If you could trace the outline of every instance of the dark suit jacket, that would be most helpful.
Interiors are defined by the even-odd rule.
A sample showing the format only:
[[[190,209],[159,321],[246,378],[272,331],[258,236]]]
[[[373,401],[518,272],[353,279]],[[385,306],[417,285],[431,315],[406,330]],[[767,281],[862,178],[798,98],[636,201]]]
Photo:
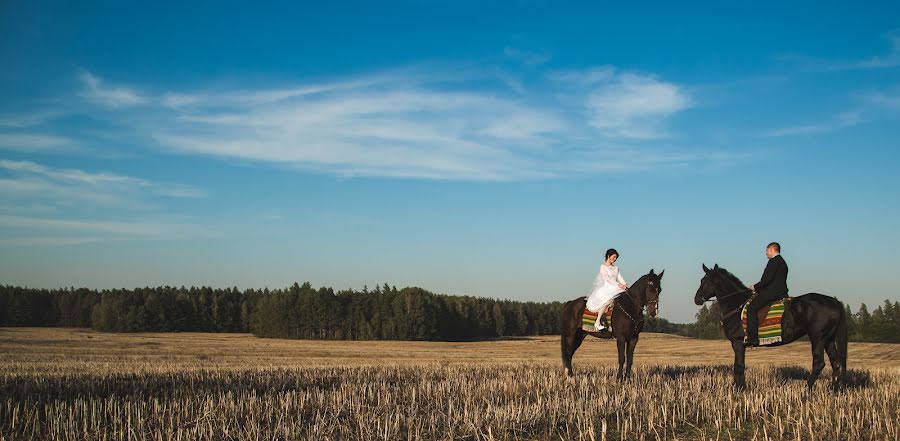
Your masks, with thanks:
[[[766,298],[775,299],[788,296],[787,278],[788,272],[788,267],[784,259],[779,254],[769,260],[760,281],[755,284],[757,294]]]

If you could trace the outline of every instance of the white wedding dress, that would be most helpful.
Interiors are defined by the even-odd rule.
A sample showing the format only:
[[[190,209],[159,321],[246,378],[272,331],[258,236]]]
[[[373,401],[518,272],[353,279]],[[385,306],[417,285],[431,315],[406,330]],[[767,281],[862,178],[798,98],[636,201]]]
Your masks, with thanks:
[[[594,280],[592,289],[587,296],[586,308],[592,312],[598,312],[604,309],[618,296],[625,291],[617,285],[622,284],[627,284],[615,265],[606,265],[604,262]]]

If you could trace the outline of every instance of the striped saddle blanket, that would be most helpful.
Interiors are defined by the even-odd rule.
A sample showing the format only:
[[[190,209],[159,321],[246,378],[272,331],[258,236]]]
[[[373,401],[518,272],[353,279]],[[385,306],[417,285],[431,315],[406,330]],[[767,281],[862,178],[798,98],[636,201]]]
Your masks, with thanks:
[[[592,312],[587,309],[585,309],[583,313],[582,322],[582,330],[590,332],[596,332],[598,331],[595,325],[599,313]],[[606,330],[612,331],[612,307],[608,307],[600,320],[600,324],[606,328]]]
[[[764,306],[758,310],[759,325],[758,334],[760,346],[772,345],[782,342],[782,322],[786,307],[786,303],[790,298],[785,298]],[[741,314],[742,325],[745,336],[747,329],[747,307],[752,299],[752,296],[744,305]]]

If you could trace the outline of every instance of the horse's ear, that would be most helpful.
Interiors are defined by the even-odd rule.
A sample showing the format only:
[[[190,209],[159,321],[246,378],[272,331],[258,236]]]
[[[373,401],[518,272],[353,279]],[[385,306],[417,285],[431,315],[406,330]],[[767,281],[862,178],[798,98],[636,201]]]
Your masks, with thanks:
[[[663,270],[658,274],[658,278],[661,280],[663,277],[665,270]]]
[[[714,266],[714,270],[718,270],[719,268],[718,264],[716,263]]]
[[[654,275],[654,269],[651,269],[649,273],[650,275]]]
[[[706,263],[702,264],[702,267],[705,273],[709,273],[710,271],[710,269],[704,264]]]

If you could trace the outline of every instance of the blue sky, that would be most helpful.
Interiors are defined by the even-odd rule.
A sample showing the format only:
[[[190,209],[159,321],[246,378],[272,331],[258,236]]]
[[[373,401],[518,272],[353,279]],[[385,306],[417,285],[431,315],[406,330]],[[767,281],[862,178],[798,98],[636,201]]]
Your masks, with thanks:
[[[837,296],[855,307],[898,298],[898,179],[900,124],[900,8],[894,3],[757,3],[745,9],[706,4],[645,4],[634,8],[609,5],[463,2],[225,4],[3,2],[0,13],[0,283],[42,287],[81,286],[100,288],[172,284],[280,288],[296,280],[340,288],[379,284],[418,285],[437,292],[542,301],[570,299],[585,294],[608,246],[620,249],[622,273],[631,281],[653,268],[666,270],[661,315],[676,321],[692,320],[701,263],[719,263],[749,283],[761,275],[766,242],[780,240],[791,269],[792,293],[815,291]]]

